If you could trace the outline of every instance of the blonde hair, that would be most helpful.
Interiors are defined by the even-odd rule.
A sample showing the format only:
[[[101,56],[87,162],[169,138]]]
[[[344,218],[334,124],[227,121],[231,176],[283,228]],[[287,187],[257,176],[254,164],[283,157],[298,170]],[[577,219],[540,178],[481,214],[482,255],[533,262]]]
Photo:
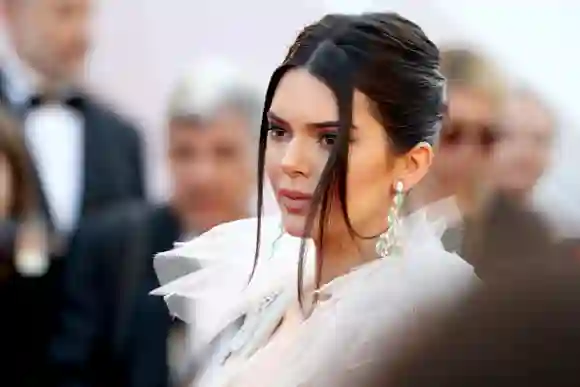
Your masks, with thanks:
[[[501,109],[508,95],[508,89],[507,82],[503,74],[493,61],[478,52],[463,48],[445,48],[441,50],[441,71],[448,83],[448,88],[468,88],[481,93],[488,98],[495,108]]]
[[[503,112],[504,107],[509,95],[509,88],[507,80],[504,74],[496,64],[486,56],[479,52],[465,48],[445,48],[440,51],[441,58],[440,65],[441,72],[447,80],[448,90],[456,88],[473,91],[482,96],[490,103],[494,113],[498,119]],[[473,175],[471,183],[464,187],[465,191],[456,193],[457,201],[463,201],[463,211],[473,211],[477,213],[487,202],[491,196],[491,188],[480,180],[479,176]]]

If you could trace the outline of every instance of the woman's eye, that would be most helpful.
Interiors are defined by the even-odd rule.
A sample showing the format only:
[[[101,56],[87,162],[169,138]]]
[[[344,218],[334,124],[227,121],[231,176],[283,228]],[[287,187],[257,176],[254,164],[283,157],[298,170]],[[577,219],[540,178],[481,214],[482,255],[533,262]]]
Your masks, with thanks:
[[[337,133],[324,133],[326,134],[322,134],[320,140],[323,145],[328,146],[330,147],[334,145],[337,139]]]
[[[270,125],[268,129],[268,136],[274,139],[280,139],[284,138],[287,134],[288,133],[285,129],[275,125]]]

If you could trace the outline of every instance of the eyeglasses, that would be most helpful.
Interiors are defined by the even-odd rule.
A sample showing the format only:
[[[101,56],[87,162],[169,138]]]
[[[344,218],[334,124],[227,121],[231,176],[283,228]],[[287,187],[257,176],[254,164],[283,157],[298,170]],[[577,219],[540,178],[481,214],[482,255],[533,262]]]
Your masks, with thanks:
[[[464,145],[468,145],[475,146],[483,152],[489,152],[494,145],[500,140],[500,133],[493,126],[479,123],[469,123],[457,121],[450,121],[445,123],[441,133],[440,143],[441,147],[450,148],[455,148]]]

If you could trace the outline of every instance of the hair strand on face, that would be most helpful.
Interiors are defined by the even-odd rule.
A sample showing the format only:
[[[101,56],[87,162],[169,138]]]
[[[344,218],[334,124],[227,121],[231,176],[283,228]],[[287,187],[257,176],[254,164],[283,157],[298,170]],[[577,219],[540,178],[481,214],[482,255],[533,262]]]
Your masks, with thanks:
[[[439,70],[439,51],[418,26],[395,13],[368,13],[360,15],[327,15],[317,22],[304,28],[291,47],[283,64],[274,72],[267,90],[261,128],[258,162],[258,228],[254,266],[250,278],[254,275],[259,259],[265,154],[268,128],[266,113],[269,109],[278,83],[288,70],[297,67],[304,68],[330,88],[336,97],[338,106],[340,125],[337,139],[332,149],[313,196],[311,212],[307,218],[304,235],[310,235],[317,217],[316,233],[319,240],[323,240],[334,195],[338,196],[341,211],[349,232],[353,237],[372,238],[377,236],[360,236],[353,227],[348,216],[347,199],[347,178],[350,132],[352,125],[353,97],[355,89],[370,99],[374,116],[384,126],[390,147],[395,154],[405,154],[421,142],[433,143],[438,134],[445,107],[444,90],[444,79]],[[304,239],[299,252],[298,283],[299,302],[303,305],[306,246]],[[320,286],[324,251],[317,250],[315,285],[317,290]]]

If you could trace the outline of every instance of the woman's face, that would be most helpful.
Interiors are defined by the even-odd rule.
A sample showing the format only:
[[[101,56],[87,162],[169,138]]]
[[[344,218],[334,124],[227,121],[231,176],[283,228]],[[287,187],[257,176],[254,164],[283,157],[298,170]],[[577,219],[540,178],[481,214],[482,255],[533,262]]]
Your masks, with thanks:
[[[287,72],[278,85],[268,114],[270,127],[266,153],[266,172],[274,190],[281,212],[285,231],[294,236],[315,237],[317,235],[304,235],[306,221],[311,209],[311,200],[338,133],[338,110],[335,96],[327,86],[305,70],[295,69]],[[401,180],[406,188],[410,188],[424,175],[431,160],[431,150],[429,146],[419,146],[404,156],[396,158],[390,153],[384,128],[370,113],[368,97],[356,90],[354,95],[349,163],[347,175],[347,205],[349,218],[355,230],[362,235],[373,235],[385,229],[389,209],[392,202],[393,187],[396,180]],[[329,237],[338,236],[347,231],[336,197],[329,214],[329,222],[325,231]]]
[[[491,164],[491,174],[492,182],[497,189],[510,193],[523,194],[530,194],[544,173],[550,162],[554,137],[554,123],[548,111],[536,101],[526,96],[514,96],[506,105],[501,126],[502,130],[498,141],[493,150]]]
[[[6,218],[10,215],[9,212],[12,205],[12,179],[12,173],[8,159],[4,154],[0,153],[0,219]]]
[[[434,166],[433,172],[442,183],[453,193],[471,184],[474,179],[481,173],[490,151],[495,141],[495,131],[496,115],[494,106],[488,97],[474,90],[463,88],[454,88],[449,91],[449,118],[445,124],[441,134],[440,145]]]

